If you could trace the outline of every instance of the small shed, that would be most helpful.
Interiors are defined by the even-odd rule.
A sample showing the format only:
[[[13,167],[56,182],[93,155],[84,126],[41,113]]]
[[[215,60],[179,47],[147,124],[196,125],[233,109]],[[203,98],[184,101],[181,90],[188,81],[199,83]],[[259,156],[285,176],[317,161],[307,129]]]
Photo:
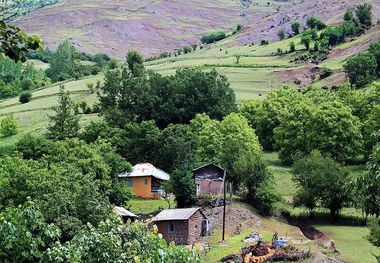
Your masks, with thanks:
[[[204,194],[216,194],[223,193],[224,189],[223,179],[225,170],[219,166],[211,163],[204,165],[193,170],[193,175],[195,180],[197,193],[198,196]]]
[[[198,240],[203,236],[205,236],[208,232],[208,222],[207,218],[202,211],[198,208],[188,208],[184,209],[168,209],[162,211],[153,218],[153,222],[158,226],[158,232],[162,234],[163,238],[168,242],[174,242],[177,244],[184,245],[191,244]]]
[[[136,215],[124,208],[119,206],[115,206],[114,208],[114,212],[122,217],[123,221],[126,222],[129,218],[131,221],[135,221],[137,219],[137,215]]]

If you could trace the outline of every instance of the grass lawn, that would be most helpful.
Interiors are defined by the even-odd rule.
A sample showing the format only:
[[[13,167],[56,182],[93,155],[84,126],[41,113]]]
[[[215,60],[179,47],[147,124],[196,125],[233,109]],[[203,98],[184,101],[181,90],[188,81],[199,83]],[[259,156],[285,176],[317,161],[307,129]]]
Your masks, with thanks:
[[[134,199],[128,202],[129,207],[127,208],[132,212],[136,214],[150,214],[159,210],[165,209],[169,208],[168,204],[165,200],[159,199]],[[171,208],[175,208],[176,204],[174,199],[170,199]]]
[[[369,232],[368,228],[363,227],[349,226],[322,225],[313,225],[318,229],[326,233],[334,242],[337,250],[341,253],[340,257],[348,263],[376,263],[376,259],[372,255],[372,253],[376,254],[380,254],[380,249],[372,245],[366,238]]]

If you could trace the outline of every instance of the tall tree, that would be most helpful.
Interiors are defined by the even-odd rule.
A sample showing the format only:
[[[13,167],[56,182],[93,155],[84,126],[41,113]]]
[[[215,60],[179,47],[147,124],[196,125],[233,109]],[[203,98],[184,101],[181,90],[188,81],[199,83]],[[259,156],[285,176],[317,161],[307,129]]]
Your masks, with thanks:
[[[143,64],[144,60],[142,55],[136,51],[129,51],[127,55],[127,62],[129,70],[133,73],[132,74],[136,76],[140,70],[141,71],[143,68]]]
[[[54,140],[64,140],[64,139],[77,137],[80,128],[79,121],[79,116],[75,113],[74,109],[74,105],[70,97],[70,94],[67,90],[66,93],[64,87],[62,84],[60,87],[60,91],[58,95],[58,106],[53,107],[55,114],[49,116],[49,123],[47,136]]]
[[[357,88],[361,88],[370,83],[375,79],[377,67],[378,67],[376,59],[373,54],[367,52],[363,52],[365,53],[360,53],[356,55],[351,56],[344,65],[344,69],[349,79],[351,84],[356,86]]]
[[[371,27],[372,25],[372,21],[373,17],[372,12],[372,5],[365,3],[358,5],[355,10],[355,13],[357,17],[358,21],[363,27],[367,29]]]

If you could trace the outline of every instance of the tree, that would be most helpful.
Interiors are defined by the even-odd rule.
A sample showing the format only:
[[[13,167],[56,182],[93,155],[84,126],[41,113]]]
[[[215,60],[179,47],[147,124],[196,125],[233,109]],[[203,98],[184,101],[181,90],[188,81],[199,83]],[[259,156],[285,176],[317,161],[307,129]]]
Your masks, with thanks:
[[[57,140],[63,140],[67,138],[72,138],[77,137],[80,128],[79,123],[79,117],[74,111],[74,105],[70,97],[70,93],[67,91],[65,92],[64,86],[60,85],[60,91],[58,95],[58,106],[54,107],[53,110],[55,114],[49,116],[49,123],[47,136],[52,139]]]
[[[300,33],[300,29],[299,31],[301,24],[297,21],[296,21],[291,24],[291,28],[294,34],[294,35],[298,35]]]
[[[104,262],[108,263],[115,262],[145,262],[158,263],[162,262],[185,263],[201,263],[202,261],[199,257],[198,253],[194,253],[184,246],[178,246],[173,243],[168,244],[157,231],[157,227],[149,228],[146,224],[138,222],[131,224],[123,224],[120,219],[115,216],[111,216],[102,222],[96,227],[88,226],[71,240],[63,244],[56,243],[55,246],[44,253],[44,262],[52,263],[77,262],[87,262],[91,263],[100,262]]]
[[[19,132],[19,125],[17,121],[13,116],[14,115],[10,115],[1,120],[0,131],[0,132],[3,136],[7,137],[15,135]]]
[[[236,64],[239,64],[240,62],[240,55],[236,55],[235,58],[236,56]]]
[[[196,188],[192,173],[179,170],[176,170],[175,172],[171,174],[170,182],[172,191],[175,196],[177,207],[181,208],[190,207],[195,204],[196,198]]]
[[[11,59],[15,60],[16,62],[21,61],[25,63],[26,59],[25,54],[30,50],[38,50],[38,49],[42,51],[44,45],[40,38],[36,35],[30,36],[27,35],[23,32],[16,26],[8,25],[3,21],[1,19],[0,24],[0,59],[4,59],[3,54]]]
[[[349,79],[351,84],[356,86],[357,88],[361,88],[373,81],[376,75],[376,70],[378,66],[375,57],[371,53],[365,52],[354,55],[347,59],[346,63],[344,65],[344,69]]]
[[[127,62],[129,70],[131,71],[134,76],[136,76],[141,69],[143,68],[143,64],[144,60],[142,55],[136,51],[129,51],[127,55]]]
[[[351,21],[356,22],[354,14],[352,9],[347,9],[344,15],[344,21],[348,22]]]
[[[311,29],[316,29],[320,30],[325,28],[326,26],[326,24],[325,24],[317,18],[313,16],[310,17],[309,16],[306,22],[306,25]]]
[[[359,23],[366,29],[370,28],[372,25],[372,16],[373,18],[372,11],[372,5],[365,3],[357,5],[357,6],[355,10],[355,13]]]
[[[371,43],[368,51],[374,56],[377,62],[377,73],[380,77],[380,40],[376,41]]]
[[[151,120],[155,121],[158,127],[164,128],[171,124],[180,124],[189,123],[192,118],[199,112],[204,112],[214,118],[220,119],[231,112],[236,108],[235,101],[235,95],[226,78],[220,75],[214,70],[207,72],[203,72],[197,69],[179,69],[174,76],[165,76],[149,71],[141,71],[139,76],[133,76],[128,70],[124,69],[122,71],[118,70],[110,71],[106,72],[105,82],[100,99],[101,113],[109,124],[114,127],[124,127],[127,122],[139,122]]]
[[[369,241],[373,244],[378,247],[380,247],[380,220],[376,219],[378,220],[374,219],[370,226],[370,233],[368,237],[367,237]],[[380,255],[374,255],[376,258],[379,263],[380,261]]]
[[[355,194],[359,207],[365,212],[366,216],[374,215],[377,219],[380,215],[380,182],[379,178],[380,164],[380,143],[377,143],[374,147],[369,161],[367,164],[367,171],[359,176],[356,180],[356,190]],[[378,138],[380,136],[377,134]]]
[[[29,102],[30,101],[32,97],[32,93],[30,92],[24,92],[20,95],[19,100],[20,102],[24,104]]]
[[[53,224],[47,224],[42,213],[34,202],[28,200],[24,205],[16,207],[9,207],[3,211],[0,220],[0,260],[3,262],[36,262],[41,260],[43,253],[57,241],[61,233],[59,229]]]
[[[289,52],[291,52],[291,53],[296,51],[296,49],[294,41],[291,41],[289,45],[290,49]]]
[[[308,50],[310,49],[310,44],[312,40],[311,36],[308,34],[304,34],[301,36],[301,40],[300,43],[304,45],[307,51]]]
[[[49,60],[49,67],[46,71],[46,73],[53,82],[65,80],[73,77],[77,74],[78,76],[78,66],[76,61],[77,53],[73,45],[67,40],[60,44],[55,52],[53,52]]]
[[[281,41],[282,40],[285,38],[285,30],[286,29],[282,28],[278,30],[280,31],[277,32],[277,35]]]
[[[350,201],[350,195],[346,188],[348,183],[349,175],[348,171],[343,167],[332,159],[328,157],[323,157],[320,152],[314,150],[311,154],[296,161],[292,170],[293,177],[292,178],[298,188],[297,195],[295,199],[298,203],[297,205],[305,205],[312,211],[317,203],[330,210],[330,216],[332,220],[336,220],[340,210],[341,210],[346,202]]]

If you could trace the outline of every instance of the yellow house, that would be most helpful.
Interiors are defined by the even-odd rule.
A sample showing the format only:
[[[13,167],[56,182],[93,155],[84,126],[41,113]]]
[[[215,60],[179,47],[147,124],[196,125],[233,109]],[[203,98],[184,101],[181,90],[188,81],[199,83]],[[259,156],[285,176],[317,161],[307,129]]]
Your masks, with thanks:
[[[131,189],[136,196],[149,199],[156,199],[160,198],[160,190],[161,184],[165,181],[169,180],[170,178],[169,174],[157,168],[153,165],[149,163],[140,163],[133,167],[131,172],[119,175],[120,178],[125,178],[128,180],[128,184]]]

